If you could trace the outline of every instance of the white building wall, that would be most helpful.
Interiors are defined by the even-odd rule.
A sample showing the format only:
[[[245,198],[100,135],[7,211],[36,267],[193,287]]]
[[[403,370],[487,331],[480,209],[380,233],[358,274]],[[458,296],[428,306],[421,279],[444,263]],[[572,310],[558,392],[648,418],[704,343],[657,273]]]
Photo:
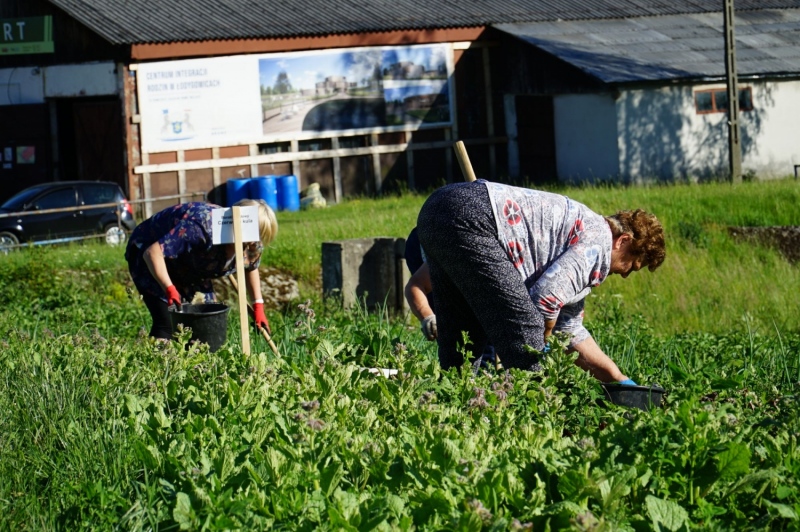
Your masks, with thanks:
[[[741,84],[752,87],[754,111],[740,113],[740,127],[742,131],[743,157],[742,165],[745,172],[752,170],[758,178],[783,177],[793,173],[793,165],[800,164],[800,81],[779,81]]]
[[[0,69],[0,105],[43,104],[46,98],[67,97],[102,96],[119,94],[119,82],[115,64],[110,62],[69,65],[59,65],[47,67],[27,67]]]
[[[603,181],[616,179],[619,173],[617,135],[616,107],[613,96],[609,94],[590,94],[586,95],[561,95],[554,98],[554,113],[557,173],[560,181],[575,183]]]
[[[724,84],[708,85],[689,85],[622,91],[617,103],[619,138],[619,165],[621,181],[636,183],[676,180],[700,181],[727,177],[729,171],[727,114],[721,113],[698,114],[695,107],[694,92],[711,89],[724,90]],[[743,171],[754,173],[760,178],[785,176],[793,172],[793,161],[800,161],[800,145],[793,138],[794,123],[800,116],[800,82],[790,81],[779,82],[764,81],[755,83],[740,83],[740,88],[751,87],[754,110],[740,112],[740,124]]]

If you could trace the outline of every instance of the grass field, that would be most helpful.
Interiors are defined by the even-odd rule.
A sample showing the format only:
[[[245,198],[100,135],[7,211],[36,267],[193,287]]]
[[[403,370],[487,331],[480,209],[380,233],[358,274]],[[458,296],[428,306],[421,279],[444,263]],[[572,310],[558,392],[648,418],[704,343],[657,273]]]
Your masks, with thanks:
[[[727,233],[728,226],[800,226],[800,184],[794,180],[744,183],[736,187],[726,184],[686,185],[639,187],[570,188],[557,190],[604,214],[624,209],[643,208],[656,214],[666,227],[668,254],[663,267],[654,273],[639,272],[626,280],[613,276],[595,291],[587,310],[589,321],[600,306],[621,303],[624,311],[632,317],[639,316],[658,331],[670,334],[682,332],[721,332],[752,327],[762,330],[797,330],[800,302],[795,293],[800,284],[800,269],[791,265],[774,250],[735,243]],[[416,216],[425,198],[420,194],[377,200],[353,200],[323,210],[279,214],[280,236],[266,257],[267,263],[295,273],[314,294],[319,290],[321,242],[372,236],[405,237],[416,222]]]
[[[236,311],[231,311],[227,345],[214,354],[201,344],[185,348],[186,332],[164,346],[140,334],[150,321],[130,282],[120,250],[97,245],[26,249],[0,258],[0,530],[595,530],[798,530],[800,510],[800,331],[797,324],[797,270],[772,251],[733,244],[724,228],[728,225],[797,225],[795,181],[726,185],[561,190],[600,211],[642,206],[660,215],[668,231],[669,255],[663,269],[604,284],[590,304],[589,325],[600,344],[636,382],[661,384],[668,392],[663,407],[643,412],[603,403],[601,385],[573,366],[571,357],[556,343],[541,379],[524,372],[439,371],[433,344],[423,340],[415,323],[357,309],[345,311],[318,296],[320,242],[362,236],[406,236],[424,199],[420,196],[351,201],[319,211],[279,214],[281,233],[264,260],[300,276],[307,303],[269,312],[279,358],[254,334],[250,358],[241,352]],[[396,368],[400,376],[388,380],[362,371],[364,367]]]

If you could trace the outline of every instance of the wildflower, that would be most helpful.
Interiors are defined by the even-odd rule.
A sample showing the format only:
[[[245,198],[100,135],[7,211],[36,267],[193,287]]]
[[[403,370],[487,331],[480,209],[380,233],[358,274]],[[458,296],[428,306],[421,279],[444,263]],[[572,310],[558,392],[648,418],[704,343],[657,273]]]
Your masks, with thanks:
[[[302,402],[301,405],[302,408],[307,411],[314,411],[320,408],[320,404],[318,400],[313,400],[311,401]]]
[[[307,421],[307,425],[312,429],[318,431],[322,430],[324,428],[325,424],[322,420],[312,418]]]
[[[468,401],[468,407],[482,409],[488,407],[489,405],[485,398],[485,390],[477,387],[473,389],[475,396]]]
[[[419,402],[420,406],[431,403],[435,398],[435,393],[430,391],[425,391],[422,395],[419,400]]]
[[[473,499],[467,502],[469,508],[480,518],[483,523],[487,525],[491,523],[493,517],[491,513],[482,503],[482,502],[476,499]]]
[[[577,525],[578,530],[594,530],[598,527],[598,522],[597,518],[593,515],[591,511],[587,510],[584,513],[576,515],[571,521],[573,524]]]
[[[511,530],[517,532],[528,532],[533,531],[533,522],[521,523],[516,517],[512,522],[511,526]]]

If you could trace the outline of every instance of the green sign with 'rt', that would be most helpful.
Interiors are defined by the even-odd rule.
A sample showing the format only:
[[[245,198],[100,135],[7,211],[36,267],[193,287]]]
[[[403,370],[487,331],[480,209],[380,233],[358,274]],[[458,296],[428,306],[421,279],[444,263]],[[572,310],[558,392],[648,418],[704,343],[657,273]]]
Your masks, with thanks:
[[[5,55],[54,53],[54,44],[52,34],[52,16],[43,16],[35,17],[0,19],[0,56]]]

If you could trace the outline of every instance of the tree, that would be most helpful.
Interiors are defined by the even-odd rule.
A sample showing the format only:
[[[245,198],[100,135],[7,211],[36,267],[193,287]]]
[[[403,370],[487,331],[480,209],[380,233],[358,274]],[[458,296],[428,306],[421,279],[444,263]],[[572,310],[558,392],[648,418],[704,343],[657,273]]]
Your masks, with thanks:
[[[286,94],[293,91],[289,76],[286,71],[281,71],[278,75],[274,87],[274,92],[277,94]]]

